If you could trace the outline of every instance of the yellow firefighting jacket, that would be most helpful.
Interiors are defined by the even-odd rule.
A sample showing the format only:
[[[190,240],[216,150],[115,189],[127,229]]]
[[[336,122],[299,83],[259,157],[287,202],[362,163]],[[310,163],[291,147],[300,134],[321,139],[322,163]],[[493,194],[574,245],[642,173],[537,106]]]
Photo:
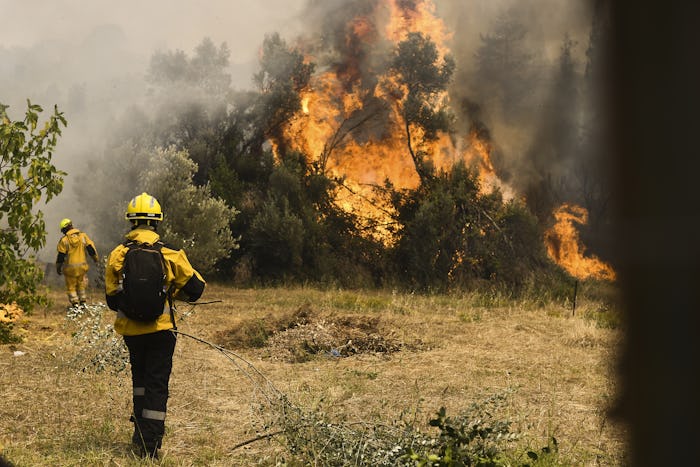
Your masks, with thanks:
[[[129,336],[147,334],[174,328],[168,302],[162,314],[153,322],[141,322],[127,318],[125,314],[117,309],[119,305],[118,294],[122,292],[122,272],[125,254],[128,250],[127,246],[120,244],[112,250],[107,261],[105,275],[105,282],[107,305],[117,313],[114,326],[116,332],[122,335]],[[189,301],[197,300],[201,295],[205,286],[205,282],[202,277],[191,265],[184,252],[165,245],[160,249],[165,261],[166,276],[165,285],[172,288],[174,296],[185,298]],[[126,240],[154,244],[161,239],[158,234],[146,226],[133,229],[126,236]]]
[[[75,228],[67,231],[59,241],[57,246],[58,256],[57,262],[62,259],[63,261],[62,273],[68,276],[80,276],[88,271],[87,256],[86,250],[89,249],[95,252],[95,257],[97,257],[96,249],[94,243],[85,233]]]

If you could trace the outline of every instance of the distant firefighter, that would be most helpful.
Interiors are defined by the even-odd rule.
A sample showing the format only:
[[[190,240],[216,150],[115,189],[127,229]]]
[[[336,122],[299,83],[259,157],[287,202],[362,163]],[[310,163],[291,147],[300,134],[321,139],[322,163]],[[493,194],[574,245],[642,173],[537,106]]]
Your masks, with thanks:
[[[64,235],[59,241],[57,247],[56,271],[59,275],[64,274],[67,295],[71,306],[81,306],[86,304],[86,290],[88,283],[87,273],[89,269],[87,261],[89,255],[96,264],[99,259],[94,243],[87,234],[73,227],[72,221],[65,217],[60,223],[60,229]]]

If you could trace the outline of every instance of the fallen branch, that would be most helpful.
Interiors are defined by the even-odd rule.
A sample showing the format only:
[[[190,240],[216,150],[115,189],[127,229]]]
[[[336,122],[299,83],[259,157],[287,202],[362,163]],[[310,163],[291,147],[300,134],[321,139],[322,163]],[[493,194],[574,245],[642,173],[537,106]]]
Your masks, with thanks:
[[[257,437],[253,438],[237,444],[230,450],[232,451],[255,442],[270,438],[284,433],[286,430],[278,430],[278,431],[257,436]]]

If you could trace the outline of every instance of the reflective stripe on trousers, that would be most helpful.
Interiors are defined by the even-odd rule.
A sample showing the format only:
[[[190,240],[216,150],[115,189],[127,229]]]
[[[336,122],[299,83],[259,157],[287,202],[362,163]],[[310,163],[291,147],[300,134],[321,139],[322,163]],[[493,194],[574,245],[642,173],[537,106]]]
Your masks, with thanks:
[[[158,411],[146,409],[142,409],[142,418],[146,419],[162,421],[165,421],[166,416],[166,412],[162,411]]]
[[[167,407],[169,378],[172,370],[172,356],[174,352],[176,337],[171,331],[160,331],[153,333],[135,336],[123,336],[129,352],[132,375],[133,409],[137,425],[140,430],[139,438],[142,434],[143,441],[148,444],[160,443],[165,430],[164,422],[166,417]]]

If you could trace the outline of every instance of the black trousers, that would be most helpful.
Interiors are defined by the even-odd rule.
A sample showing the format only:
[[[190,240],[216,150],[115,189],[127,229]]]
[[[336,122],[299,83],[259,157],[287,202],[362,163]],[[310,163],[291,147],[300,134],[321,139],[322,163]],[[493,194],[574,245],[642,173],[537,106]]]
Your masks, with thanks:
[[[133,410],[132,420],[135,424],[134,434],[132,440],[136,444],[150,451],[160,447],[165,428],[165,418],[167,407],[169,380],[172,368],[172,359],[176,342],[176,335],[169,331],[161,331],[154,333],[135,336],[124,336],[125,343],[129,351],[132,375],[133,397]]]

